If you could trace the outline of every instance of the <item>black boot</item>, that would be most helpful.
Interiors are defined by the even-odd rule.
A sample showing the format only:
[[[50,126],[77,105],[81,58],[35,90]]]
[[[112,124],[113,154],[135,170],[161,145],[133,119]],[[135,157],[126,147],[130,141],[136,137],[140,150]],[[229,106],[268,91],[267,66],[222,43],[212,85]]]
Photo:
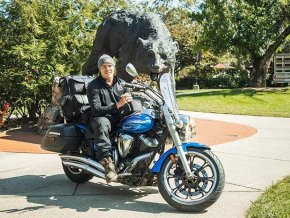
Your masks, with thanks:
[[[111,158],[112,157],[106,157],[100,160],[100,164],[104,167],[105,171],[105,176],[107,184],[108,183],[115,181],[116,183],[118,176],[116,172],[115,167],[115,166]]]

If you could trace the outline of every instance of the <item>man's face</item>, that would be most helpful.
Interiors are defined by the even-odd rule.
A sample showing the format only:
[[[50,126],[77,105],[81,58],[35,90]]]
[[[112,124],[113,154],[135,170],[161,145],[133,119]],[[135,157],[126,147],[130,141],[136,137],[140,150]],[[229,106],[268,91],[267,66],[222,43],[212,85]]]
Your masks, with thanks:
[[[105,80],[112,79],[114,76],[115,69],[114,65],[110,64],[106,64],[106,63],[102,65],[101,65],[100,69],[101,73],[101,75]]]

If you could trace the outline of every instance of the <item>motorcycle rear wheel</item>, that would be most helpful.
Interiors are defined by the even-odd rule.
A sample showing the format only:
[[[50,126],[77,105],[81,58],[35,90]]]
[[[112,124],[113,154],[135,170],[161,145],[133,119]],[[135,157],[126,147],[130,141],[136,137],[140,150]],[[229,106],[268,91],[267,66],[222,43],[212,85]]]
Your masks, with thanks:
[[[202,211],[217,201],[221,194],[225,183],[225,174],[221,163],[217,157],[209,150],[203,150],[192,148],[188,148],[189,151],[186,154],[189,165],[195,176],[191,179],[187,179],[184,169],[178,156],[176,156],[173,162],[170,157],[166,158],[158,175],[157,179],[159,191],[167,203],[178,210],[186,212],[197,212]]]
[[[80,169],[72,167],[66,166],[63,164],[62,163],[63,169],[67,177],[72,181],[78,183],[84,183],[92,179],[94,176]]]

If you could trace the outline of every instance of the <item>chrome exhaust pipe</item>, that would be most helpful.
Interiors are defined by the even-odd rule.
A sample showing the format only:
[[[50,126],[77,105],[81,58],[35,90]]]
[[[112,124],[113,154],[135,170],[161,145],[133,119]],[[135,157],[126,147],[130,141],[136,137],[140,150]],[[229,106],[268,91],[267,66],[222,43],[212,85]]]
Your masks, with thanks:
[[[59,155],[62,160],[63,164],[66,166],[75,167],[89,172],[98,177],[105,179],[105,171],[102,165],[100,164],[96,161],[90,158],[77,156],[59,154],[61,155]],[[134,169],[139,161],[149,158],[153,153],[154,152],[150,152],[150,153],[145,154],[135,157],[130,163],[128,167],[124,170],[123,174],[119,174],[120,177],[124,177],[132,175],[130,172]]]
[[[149,158],[153,153],[154,152],[149,152],[151,153],[144,154],[136,157],[131,161],[130,165],[126,168],[125,172],[131,172],[136,166],[139,161]]]
[[[72,162],[68,160],[67,162],[67,160],[63,160],[62,162],[65,166],[74,167],[87,171],[95,176],[105,179],[105,174],[92,167],[82,163]]]
[[[71,155],[63,155],[61,154],[59,155],[63,162],[64,161],[76,163],[85,164],[90,166],[99,171],[103,173],[105,172],[105,170],[101,164],[100,164],[96,161],[90,158],[77,156]]]
[[[104,170],[103,166],[96,161],[92,159],[85,157],[76,156],[70,155],[64,155],[60,154],[59,156],[60,156],[64,165],[67,166],[75,167],[89,172],[95,176],[105,179],[105,173],[104,175],[105,170]]]

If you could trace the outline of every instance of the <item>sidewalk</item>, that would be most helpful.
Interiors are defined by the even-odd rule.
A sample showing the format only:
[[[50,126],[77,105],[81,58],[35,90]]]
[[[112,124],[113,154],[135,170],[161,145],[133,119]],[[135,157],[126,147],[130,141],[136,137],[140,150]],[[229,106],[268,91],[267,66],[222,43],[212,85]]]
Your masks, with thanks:
[[[66,216],[79,217],[163,217],[244,217],[245,212],[253,201],[270,185],[274,182],[281,179],[290,173],[290,118],[259,117],[185,112],[202,120],[229,122],[250,126],[257,129],[257,133],[249,137],[212,146],[212,150],[220,159],[223,164],[226,175],[226,185],[223,193],[218,201],[204,212],[193,214],[180,213],[168,205],[162,198],[157,187],[128,187],[117,183],[105,184],[103,180],[96,178],[85,184],[75,184],[71,182],[64,176],[58,154],[33,154],[0,152],[0,217],[62,217]],[[218,130],[222,127],[214,128],[211,124],[206,127]]]

